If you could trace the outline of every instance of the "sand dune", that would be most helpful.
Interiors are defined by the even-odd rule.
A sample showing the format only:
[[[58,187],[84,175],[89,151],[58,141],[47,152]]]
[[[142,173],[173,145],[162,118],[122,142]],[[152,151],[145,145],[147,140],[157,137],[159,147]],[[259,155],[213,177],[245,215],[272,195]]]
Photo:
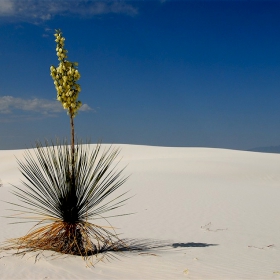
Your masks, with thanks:
[[[280,279],[280,155],[219,149],[201,148],[173,148],[127,145],[116,145],[122,148],[120,168],[126,165],[125,174],[131,176],[122,189],[129,190],[132,197],[123,208],[122,212],[136,214],[110,219],[111,223],[117,227],[122,237],[143,248],[143,252],[127,252],[117,255],[118,259],[98,263],[95,267],[88,267],[80,257],[69,256],[49,259],[49,251],[35,264],[33,255],[27,255],[23,258],[15,257],[4,252],[0,252],[0,279],[7,279]],[[15,156],[22,160],[23,150],[0,151],[0,178],[3,184],[0,190],[1,199],[14,202],[18,200],[9,192],[12,188],[11,184],[22,186]],[[6,218],[0,216],[0,241],[25,234],[32,225],[22,224],[11,225]],[[9,213],[6,209],[11,207],[1,201],[0,206],[1,213],[5,215]],[[150,245],[156,248],[149,250]]]

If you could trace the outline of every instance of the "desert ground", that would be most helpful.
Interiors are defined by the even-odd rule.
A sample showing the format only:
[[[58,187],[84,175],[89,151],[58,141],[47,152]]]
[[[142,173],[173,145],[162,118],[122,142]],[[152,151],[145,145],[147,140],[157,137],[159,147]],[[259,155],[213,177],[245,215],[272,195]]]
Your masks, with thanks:
[[[280,279],[280,154],[273,154],[210,148],[159,147],[134,145],[112,145],[121,148],[119,168],[126,166],[124,174],[130,176],[127,182],[120,188],[120,192],[129,191],[127,196],[131,197],[122,208],[118,209],[114,214],[131,213],[130,215],[111,218],[110,222],[123,239],[132,245],[143,249],[138,251],[127,251],[91,258],[95,266],[89,266],[81,257],[54,255],[50,252],[44,252],[38,256],[30,253],[22,257],[14,256],[12,251],[0,251],[0,279],[7,279]],[[2,184],[0,188],[0,226],[0,243],[11,237],[19,237],[27,233],[33,225],[28,223],[10,224],[11,220],[6,218],[11,207],[5,201],[19,203],[18,198],[11,193],[13,186],[23,187],[23,178],[18,169],[17,159],[23,160],[24,150],[1,150],[0,155],[0,177]],[[104,144],[104,148],[110,145]]]

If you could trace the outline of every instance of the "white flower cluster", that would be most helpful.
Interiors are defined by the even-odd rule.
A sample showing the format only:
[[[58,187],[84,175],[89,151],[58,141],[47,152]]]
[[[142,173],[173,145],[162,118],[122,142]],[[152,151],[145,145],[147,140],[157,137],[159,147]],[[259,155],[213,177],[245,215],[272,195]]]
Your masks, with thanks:
[[[63,108],[67,110],[69,115],[73,117],[77,114],[79,108],[81,107],[82,103],[77,100],[79,93],[81,90],[80,85],[75,82],[80,79],[80,75],[77,69],[78,63],[73,63],[66,60],[67,56],[67,51],[64,47],[64,43],[65,39],[62,35],[62,33],[60,30],[56,30],[56,33],[53,35],[56,37],[55,41],[57,44],[56,48],[58,59],[60,62],[58,67],[51,66],[50,69],[51,75],[54,81],[54,84],[57,91],[57,98],[62,104]]]

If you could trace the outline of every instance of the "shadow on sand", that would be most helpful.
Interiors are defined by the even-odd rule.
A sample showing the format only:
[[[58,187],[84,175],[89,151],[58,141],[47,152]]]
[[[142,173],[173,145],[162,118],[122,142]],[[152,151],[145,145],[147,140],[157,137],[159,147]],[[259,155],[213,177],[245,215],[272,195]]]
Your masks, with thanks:
[[[191,248],[199,247],[203,247],[218,246],[218,244],[198,243],[191,242],[185,243],[175,243],[170,241],[166,241],[150,239],[123,239],[117,244],[119,245],[114,244],[114,247],[104,247],[104,250],[99,251],[104,254],[109,253],[109,254],[113,252],[117,253],[127,253],[131,252],[131,253],[135,252],[136,253],[147,254],[156,253],[164,251],[169,251],[178,248],[182,248],[193,247]]]
[[[205,247],[216,246],[219,244],[214,244],[202,243],[198,243],[190,242],[188,243],[173,243],[172,246],[173,248],[184,247]]]
[[[104,246],[102,250],[98,251],[102,254],[102,259],[108,260],[113,259],[119,259],[118,256],[128,257],[132,254],[146,255],[159,256],[159,254],[165,252],[185,248],[203,248],[213,246],[218,246],[218,244],[198,243],[193,242],[183,243],[176,243],[169,241],[149,239],[123,239],[111,246]]]

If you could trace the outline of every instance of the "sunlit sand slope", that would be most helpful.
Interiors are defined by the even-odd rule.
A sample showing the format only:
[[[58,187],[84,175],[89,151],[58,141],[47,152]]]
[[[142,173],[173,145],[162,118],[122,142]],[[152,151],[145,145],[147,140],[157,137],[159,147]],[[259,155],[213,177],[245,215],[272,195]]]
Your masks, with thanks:
[[[116,215],[122,212],[135,214],[109,219],[123,238],[129,238],[132,243],[143,249],[139,252],[127,252],[110,261],[99,262],[93,267],[86,267],[86,263],[79,257],[71,257],[47,258],[51,254],[47,251],[34,265],[34,256],[28,254],[23,258],[15,257],[3,252],[0,253],[0,279],[7,279],[280,279],[280,155],[219,149],[199,148],[172,148],[128,145],[115,145],[121,148],[119,168],[127,165],[124,173],[131,176],[123,187],[123,191],[130,190],[128,194],[131,198],[122,209],[116,211]],[[22,187],[21,178],[15,158],[22,159],[24,150],[0,151],[0,178],[3,185],[0,189],[0,196],[2,200],[17,202],[16,198],[8,192],[12,189],[11,183]],[[11,225],[6,218],[0,216],[0,243],[7,238],[24,235],[33,225],[27,224]],[[0,210],[3,215],[8,215],[10,206],[1,201]],[[102,226],[107,222],[99,221]],[[156,248],[149,250],[150,246]]]

